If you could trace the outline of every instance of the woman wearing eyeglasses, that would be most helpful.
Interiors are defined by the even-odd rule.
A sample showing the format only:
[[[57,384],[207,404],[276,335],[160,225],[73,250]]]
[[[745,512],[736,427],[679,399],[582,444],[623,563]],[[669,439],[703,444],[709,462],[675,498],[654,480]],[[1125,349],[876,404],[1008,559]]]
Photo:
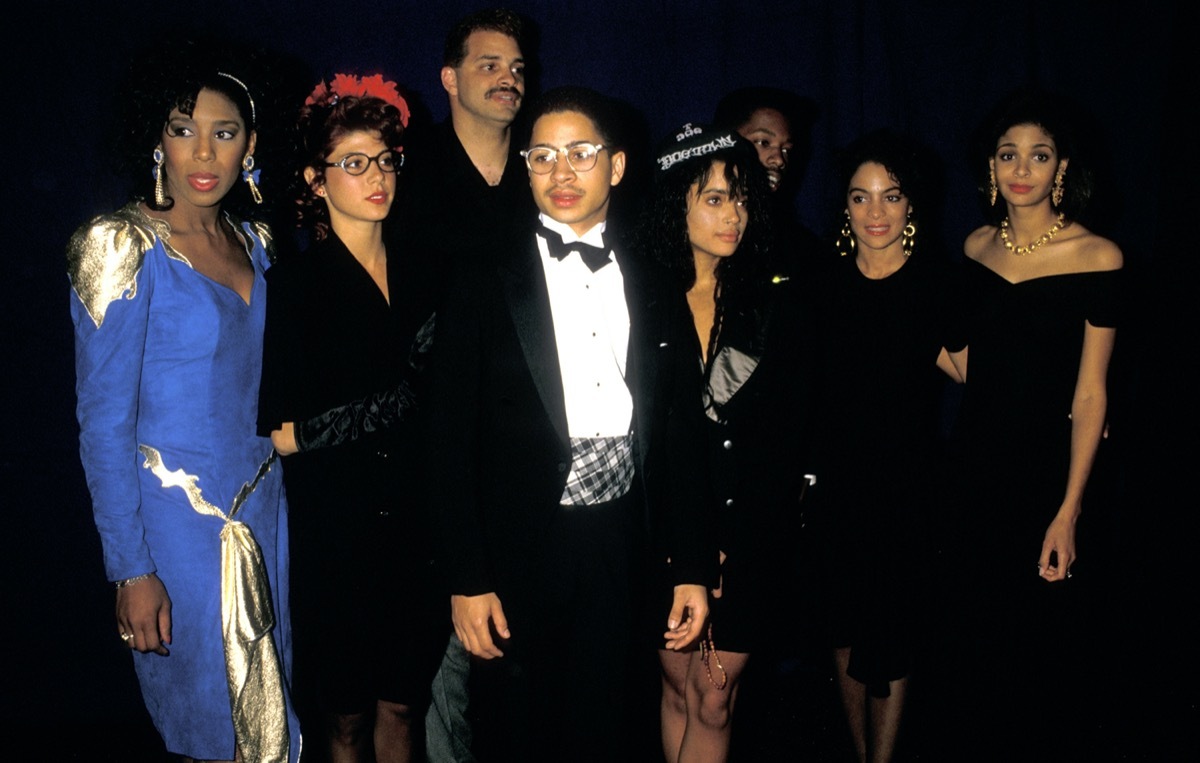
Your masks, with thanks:
[[[407,106],[393,85],[377,75],[365,79],[340,74],[329,85],[319,84],[300,114],[300,217],[316,241],[305,253],[273,269],[269,287],[259,425],[285,455],[285,482],[292,512],[293,600],[300,609],[296,615],[297,685],[302,720],[323,737],[333,761],[370,760],[406,761],[419,756],[420,736],[430,683],[445,642],[445,613],[435,609],[445,598],[432,596],[424,535],[418,524],[419,445],[410,416],[342,438],[328,430],[320,443],[295,442],[296,426],[329,410],[396,387],[410,376],[410,356],[419,354],[433,325],[428,280],[416,272],[412,258],[385,245],[384,223],[395,196]]]

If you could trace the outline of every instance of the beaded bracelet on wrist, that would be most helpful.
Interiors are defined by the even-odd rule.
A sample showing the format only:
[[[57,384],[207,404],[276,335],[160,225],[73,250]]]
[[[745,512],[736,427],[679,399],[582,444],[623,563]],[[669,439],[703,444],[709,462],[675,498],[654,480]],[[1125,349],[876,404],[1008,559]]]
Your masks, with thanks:
[[[133,585],[148,578],[155,573],[151,572],[121,580],[115,581],[115,587],[119,589]]]

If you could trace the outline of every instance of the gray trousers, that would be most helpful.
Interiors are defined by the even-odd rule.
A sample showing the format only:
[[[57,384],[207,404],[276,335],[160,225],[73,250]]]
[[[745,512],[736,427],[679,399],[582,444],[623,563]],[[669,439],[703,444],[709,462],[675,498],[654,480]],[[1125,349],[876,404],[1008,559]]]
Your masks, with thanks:
[[[476,763],[476,758],[471,754],[472,730],[466,716],[469,701],[468,686],[471,664],[469,655],[455,634],[451,634],[442,662],[432,684],[432,699],[425,719],[427,763]]]

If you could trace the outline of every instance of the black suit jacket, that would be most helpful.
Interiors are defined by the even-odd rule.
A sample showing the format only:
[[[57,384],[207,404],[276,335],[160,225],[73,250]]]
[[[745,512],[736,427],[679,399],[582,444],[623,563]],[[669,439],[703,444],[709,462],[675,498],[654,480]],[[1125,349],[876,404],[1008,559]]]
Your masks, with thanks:
[[[386,267],[391,304],[333,231],[307,251],[270,269],[257,428],[265,437],[286,421],[302,421],[338,406],[393,387],[403,378],[415,336],[433,313],[433,301],[421,286],[430,281],[421,261],[393,248]],[[379,428],[336,447],[287,456],[284,476],[293,520],[336,531],[336,517],[368,517],[384,510],[410,510],[419,519],[419,462],[423,444],[414,426]]]
[[[439,556],[451,593],[467,595],[496,592],[501,598],[537,596],[537,584],[519,574],[543,549],[539,543],[559,506],[571,459],[563,391],[547,287],[532,230],[521,232],[492,258],[461,271],[439,316],[431,367],[432,471],[434,525],[439,529]],[[715,580],[717,556],[712,519],[706,512],[699,378],[686,303],[657,267],[617,252],[631,324],[626,379],[633,396],[636,468],[645,499],[644,520],[657,559],[671,558],[671,582],[711,585]]]

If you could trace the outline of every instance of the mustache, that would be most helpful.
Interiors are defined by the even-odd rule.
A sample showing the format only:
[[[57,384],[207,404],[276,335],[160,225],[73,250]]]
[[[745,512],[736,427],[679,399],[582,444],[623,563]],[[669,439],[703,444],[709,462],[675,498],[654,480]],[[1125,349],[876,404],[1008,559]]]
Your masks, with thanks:
[[[488,90],[485,94],[485,98],[489,98],[498,93],[513,93],[517,98],[521,98],[522,96],[521,92],[514,87],[510,86],[499,86]]]

